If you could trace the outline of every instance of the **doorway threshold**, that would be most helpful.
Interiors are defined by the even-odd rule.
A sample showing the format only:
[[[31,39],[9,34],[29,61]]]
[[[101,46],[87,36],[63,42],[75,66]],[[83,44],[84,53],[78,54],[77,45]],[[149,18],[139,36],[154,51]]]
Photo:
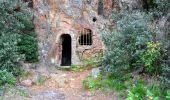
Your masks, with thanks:
[[[68,69],[72,66],[59,66],[56,68],[63,69]]]

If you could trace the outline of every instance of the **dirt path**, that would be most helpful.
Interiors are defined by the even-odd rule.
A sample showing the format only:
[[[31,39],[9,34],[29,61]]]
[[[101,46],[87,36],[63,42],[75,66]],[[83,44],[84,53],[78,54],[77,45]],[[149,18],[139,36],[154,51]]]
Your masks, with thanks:
[[[27,87],[31,93],[29,98],[12,98],[11,100],[47,100],[116,100],[116,96],[112,93],[108,94],[107,95],[103,93],[98,91],[94,92],[92,92],[88,91],[83,88],[82,82],[91,72],[91,70],[85,70],[87,71],[80,72],[76,72],[62,71],[56,74],[51,74],[49,79],[45,81],[45,83],[44,84],[39,86],[40,85],[34,85],[30,87]],[[7,99],[9,100],[9,98]]]

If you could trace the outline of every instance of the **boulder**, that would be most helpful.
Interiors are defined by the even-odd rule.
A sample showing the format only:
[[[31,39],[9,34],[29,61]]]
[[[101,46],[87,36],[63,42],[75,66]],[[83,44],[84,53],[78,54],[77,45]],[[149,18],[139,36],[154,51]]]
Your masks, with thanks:
[[[91,73],[92,77],[92,78],[96,79],[100,74],[100,68],[93,68]]]
[[[33,83],[32,80],[28,79],[21,81],[21,85],[29,87],[30,85],[31,87]]]

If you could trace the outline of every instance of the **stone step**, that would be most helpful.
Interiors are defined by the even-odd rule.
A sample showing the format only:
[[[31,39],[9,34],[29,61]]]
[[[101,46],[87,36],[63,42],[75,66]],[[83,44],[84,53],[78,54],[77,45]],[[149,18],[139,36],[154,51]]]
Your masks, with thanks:
[[[58,66],[57,69],[62,69],[60,70],[65,69],[70,69],[70,66]]]

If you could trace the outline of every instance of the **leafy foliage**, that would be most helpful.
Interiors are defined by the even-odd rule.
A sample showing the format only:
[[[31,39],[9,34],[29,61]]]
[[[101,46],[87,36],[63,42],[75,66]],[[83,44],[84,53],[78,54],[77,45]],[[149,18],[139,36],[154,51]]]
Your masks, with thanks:
[[[170,41],[169,34],[170,30],[167,30],[167,33],[163,33],[165,38],[160,39],[160,32],[161,30],[155,22],[167,16],[169,10],[170,4],[169,0],[148,0],[149,5],[151,8],[145,12],[138,10],[134,11],[130,11],[127,9],[123,9],[113,14],[113,19],[116,25],[116,28],[108,31],[107,29],[102,33],[102,37],[107,49],[104,56],[102,61],[103,71],[103,75],[107,75],[113,78],[113,82],[118,80],[123,85],[127,80],[128,85],[129,86],[125,85],[128,91],[127,100],[135,100],[152,99],[156,100],[161,99],[165,99],[165,91],[170,88],[170,50]],[[148,75],[151,79],[151,80],[155,78],[159,80],[159,81],[150,85],[150,81],[145,84],[143,83],[135,83],[140,80],[135,78],[138,75]],[[128,83],[128,79],[126,77],[130,75],[132,82],[132,86]],[[160,85],[153,85],[157,83],[160,83]],[[161,77],[161,80],[158,78]],[[169,24],[169,22],[166,23]],[[139,76],[142,77],[144,76]],[[146,80],[148,79],[143,79]]]
[[[0,70],[0,86],[7,85],[5,84],[10,85],[15,85],[16,84],[16,80],[12,73],[10,73],[5,70]]]
[[[36,35],[34,32],[29,32],[31,33],[23,34],[21,36],[21,40],[18,44],[20,48],[19,51],[20,53],[25,55],[25,61],[28,62],[38,62],[38,49]]]
[[[166,98],[169,99],[170,99],[170,89],[169,91],[168,89]]]
[[[114,90],[119,92],[119,94],[121,97],[125,97],[126,96],[125,93],[128,85],[127,84],[123,84],[125,83],[124,81],[116,80],[112,77],[103,77],[102,73],[101,75],[100,73],[97,78],[92,77],[91,75],[86,78],[86,79],[82,81],[84,88],[87,89],[92,90],[90,91],[101,90],[107,92]],[[131,84],[130,81],[129,84]]]
[[[32,33],[34,25],[33,24],[32,19],[31,21],[32,15],[31,11],[28,7],[27,4],[19,0],[5,0],[0,1],[0,47],[1,45],[0,52],[0,70],[7,69],[7,71],[12,72],[15,76],[19,75],[21,71],[20,68],[21,65],[20,64],[21,61],[31,61],[33,58],[33,61],[37,61],[37,51],[36,38],[34,34]],[[32,48],[29,47],[31,46]]]
[[[14,15],[15,9],[15,5],[10,3],[13,3],[11,2],[6,2],[2,3],[1,1],[0,6],[0,20],[1,18],[0,25],[0,43],[1,46],[0,51],[1,56],[0,59],[0,63],[1,69],[6,69],[11,72],[13,72],[15,68],[15,67],[19,66],[18,63],[18,62],[23,60],[23,56],[18,52],[19,47],[17,45],[20,40],[20,35],[17,33],[19,33],[21,28],[23,28],[23,26],[16,18],[15,13]]]
[[[97,75],[99,76],[95,79],[91,77],[93,76],[89,76],[84,80],[82,82],[85,89],[89,89],[93,91],[97,89],[104,89],[102,90],[107,89],[113,89],[114,87],[113,88],[114,84],[113,86],[113,80],[110,78],[104,79],[103,80],[101,75]]]
[[[160,77],[164,85],[165,89],[169,87],[170,87],[170,73],[169,75],[170,71],[170,26],[169,24],[169,29],[168,34],[166,39],[164,39],[162,43],[163,43],[163,46],[161,48],[163,49],[162,56],[161,55],[160,59],[162,63],[162,73]]]
[[[159,42],[153,43],[155,42],[148,42],[147,45],[147,49],[145,53],[143,54],[141,58],[145,66],[146,72],[150,73],[151,74],[155,72],[157,73],[160,72],[159,67],[162,67],[158,65],[160,64],[156,64],[159,62],[157,62],[160,56],[160,43]]]
[[[144,99],[143,96],[144,98],[146,94],[145,89],[145,85],[143,81],[139,80],[137,80],[135,84],[131,87],[130,88],[128,91],[128,93],[127,100],[143,100]]]
[[[168,0],[152,0],[152,1],[155,6],[154,5],[152,10],[151,8],[151,12],[156,16],[159,18],[159,17],[164,16],[166,15],[170,7],[170,1]]]
[[[142,55],[143,55],[146,50],[146,45],[151,39],[152,33],[149,31],[147,21],[145,17],[144,19],[144,12],[141,16],[141,14],[133,14],[127,11],[123,11],[118,14],[115,14],[114,18],[117,22],[117,30],[112,31],[112,33],[106,33],[102,34],[102,36],[107,48],[107,52],[106,52],[102,62],[104,67],[104,69],[107,73],[109,72],[114,75],[119,76],[123,74],[127,73],[128,70],[133,70],[137,69],[141,67],[141,64],[138,63],[141,56]]]

